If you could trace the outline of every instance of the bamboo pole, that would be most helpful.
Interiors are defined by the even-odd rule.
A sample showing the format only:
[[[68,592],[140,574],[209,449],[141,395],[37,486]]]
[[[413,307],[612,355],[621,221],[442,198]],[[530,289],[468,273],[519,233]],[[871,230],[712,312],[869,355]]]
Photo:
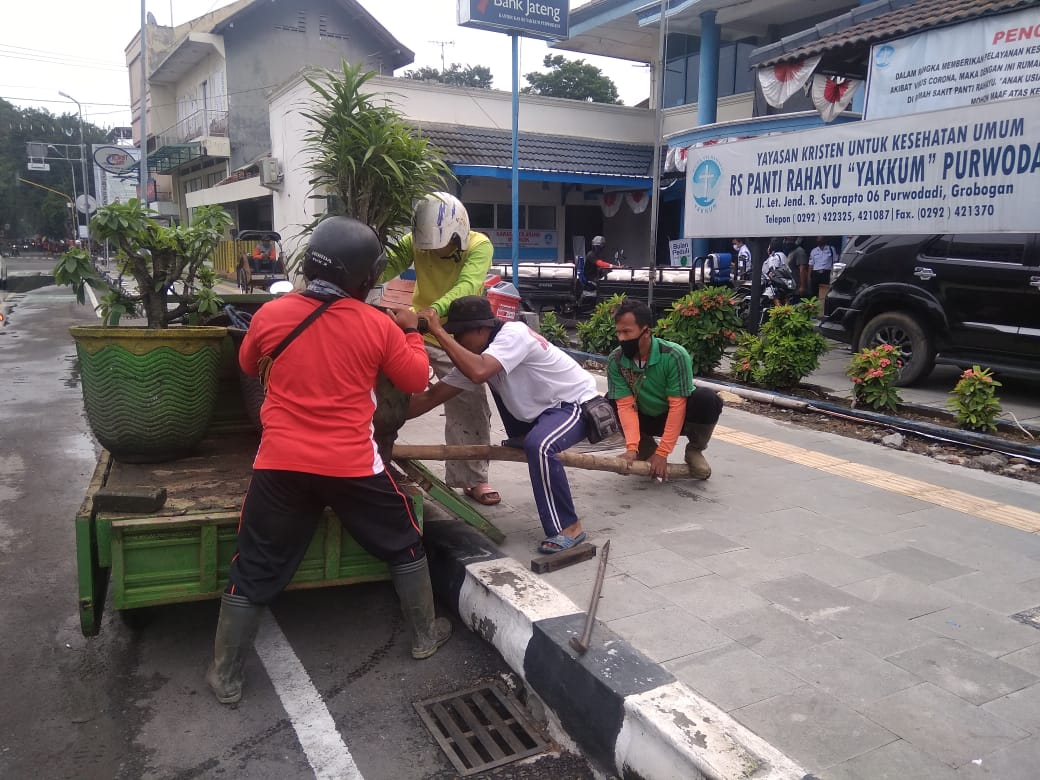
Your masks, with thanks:
[[[393,448],[393,459],[398,460],[490,460],[516,462],[528,462],[524,451],[517,448],[487,445],[445,445],[441,444],[423,445],[396,443]],[[612,472],[623,475],[650,476],[649,463],[642,461],[628,461],[620,457],[565,451],[556,455],[564,466],[588,470]],[[690,478],[689,469],[685,463],[668,463],[668,477],[679,479]]]

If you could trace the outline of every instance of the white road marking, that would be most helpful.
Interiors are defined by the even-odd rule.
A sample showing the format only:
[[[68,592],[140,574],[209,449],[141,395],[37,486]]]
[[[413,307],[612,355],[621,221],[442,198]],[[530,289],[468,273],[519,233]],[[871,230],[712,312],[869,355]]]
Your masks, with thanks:
[[[271,613],[265,610],[255,644],[255,648],[291,722],[317,780],[364,780],[359,770],[322,698]]]

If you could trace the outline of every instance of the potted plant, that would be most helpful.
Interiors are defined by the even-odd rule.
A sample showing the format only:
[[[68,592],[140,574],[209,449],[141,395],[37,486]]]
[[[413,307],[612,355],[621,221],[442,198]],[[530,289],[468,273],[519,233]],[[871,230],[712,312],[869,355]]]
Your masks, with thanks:
[[[100,325],[73,326],[70,330],[77,346],[84,403],[91,428],[100,443],[117,459],[128,462],[154,462],[180,457],[191,451],[206,434],[216,401],[218,369],[226,327],[190,326],[169,327],[175,323],[217,312],[220,303],[213,290],[214,273],[206,263],[232,219],[219,205],[196,208],[190,227],[161,226],[140,200],[102,206],[91,222],[92,235],[115,245],[118,274],[115,280],[98,274],[86,249],[74,248],[65,253],[54,268],[55,283],[69,285],[83,304],[88,286],[98,292]],[[144,314],[145,326],[119,325],[120,320]],[[133,285],[123,286],[126,276],[132,278]]]
[[[313,124],[306,136],[312,195],[319,197],[337,196],[329,213],[350,216],[372,226],[383,244],[393,251],[394,242],[405,234],[411,224],[415,202],[431,192],[443,189],[454,177],[441,155],[416,129],[404,120],[387,96],[376,96],[364,91],[365,84],[376,74],[344,62],[341,72],[324,71],[318,76],[305,79],[316,95],[303,114]],[[398,430],[404,423],[408,396],[400,392],[381,375],[376,390],[378,402],[374,422],[376,442],[387,461]]]

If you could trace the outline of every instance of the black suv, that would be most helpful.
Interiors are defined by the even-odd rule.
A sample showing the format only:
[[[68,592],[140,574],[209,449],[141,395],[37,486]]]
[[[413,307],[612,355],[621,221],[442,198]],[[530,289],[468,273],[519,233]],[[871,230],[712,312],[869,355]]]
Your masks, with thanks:
[[[849,241],[833,270],[819,330],[823,335],[852,345],[853,350],[884,343],[899,347],[904,361],[898,384],[908,385],[927,376],[936,362],[968,367],[976,363],[1000,373],[1040,379],[1040,237],[1036,234],[952,234],[932,235],[857,236]]]

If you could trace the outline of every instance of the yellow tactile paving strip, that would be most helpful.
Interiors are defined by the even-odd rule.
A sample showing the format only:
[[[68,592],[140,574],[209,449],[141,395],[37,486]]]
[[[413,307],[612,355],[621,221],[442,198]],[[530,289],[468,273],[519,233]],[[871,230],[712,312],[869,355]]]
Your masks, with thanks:
[[[752,434],[717,425],[713,438],[792,462],[925,502],[1033,533],[1040,533],[1040,513],[902,476],[895,473],[857,463]]]

